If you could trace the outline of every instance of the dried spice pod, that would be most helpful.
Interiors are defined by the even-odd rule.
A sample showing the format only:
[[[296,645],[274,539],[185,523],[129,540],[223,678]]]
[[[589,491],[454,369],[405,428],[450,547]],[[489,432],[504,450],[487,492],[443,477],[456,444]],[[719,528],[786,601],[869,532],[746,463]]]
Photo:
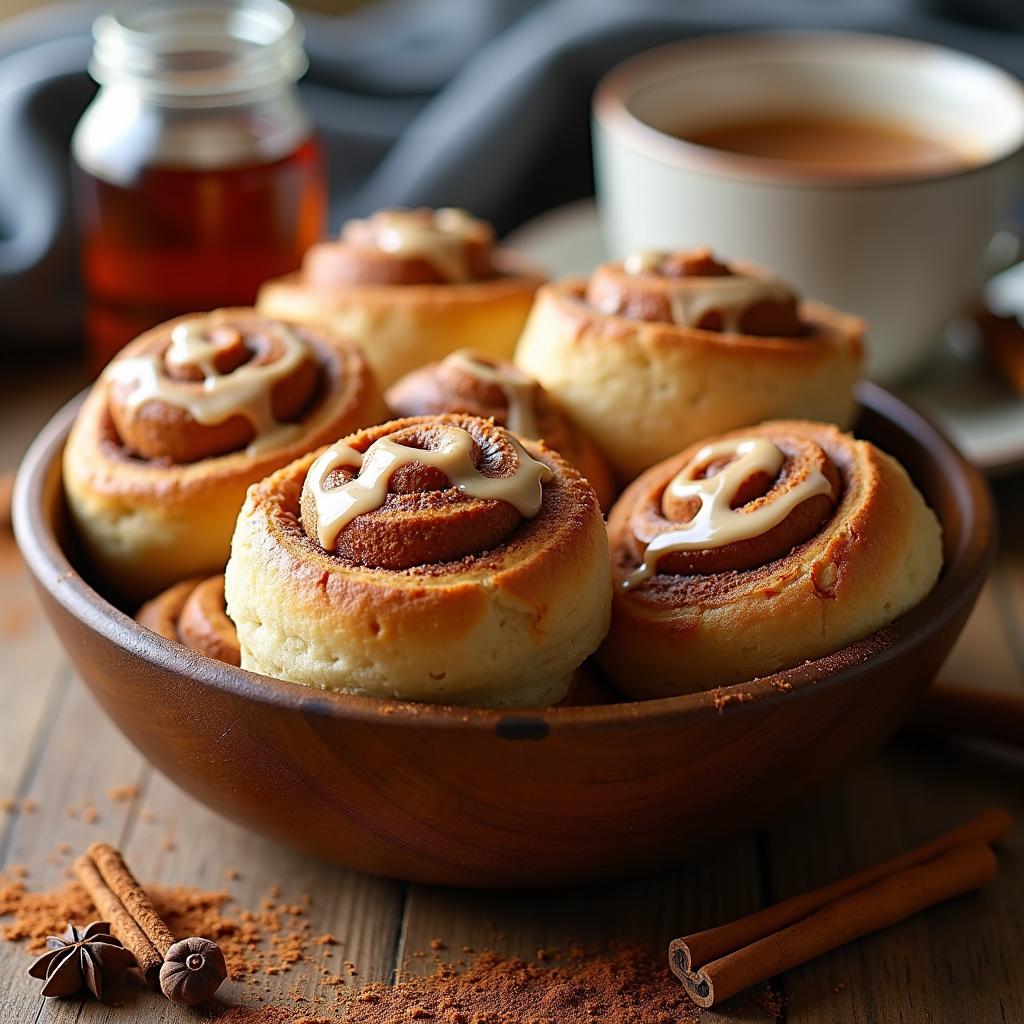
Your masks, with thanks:
[[[160,988],[172,999],[165,986],[164,970],[170,960],[173,964],[167,973],[167,985],[180,996],[179,1002],[199,1002],[213,994],[227,976],[223,954],[215,944],[204,938],[189,938],[177,941],[154,907],[148,895],[132,874],[119,851],[106,843],[95,843],[73,863],[74,872],[97,907],[110,916],[113,928],[133,955],[148,984]],[[190,973],[191,981],[179,974],[179,968]]]
[[[222,951],[213,941],[199,937],[190,937],[176,943],[168,949],[159,973],[160,988],[166,997],[173,1002],[186,1005],[195,1005],[211,998],[228,976],[225,959]]]
[[[81,932],[70,922],[63,937],[51,936],[47,938],[48,952],[36,960],[29,969],[30,976],[45,981],[41,993],[46,998],[68,997],[87,990],[98,999],[103,999],[105,982],[115,979],[126,970],[136,965],[136,958],[110,932],[112,927],[107,921],[92,922]]]

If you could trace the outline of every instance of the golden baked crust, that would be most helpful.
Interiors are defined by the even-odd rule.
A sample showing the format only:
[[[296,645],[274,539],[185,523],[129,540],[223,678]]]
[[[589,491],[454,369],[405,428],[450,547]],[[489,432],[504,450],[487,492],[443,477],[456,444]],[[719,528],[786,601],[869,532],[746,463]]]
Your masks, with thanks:
[[[207,578],[194,577],[173,585],[144,604],[135,616],[137,622],[164,637],[180,643],[198,653],[235,666],[240,666],[240,652],[235,626],[226,615],[223,573]]]
[[[596,442],[623,483],[697,439],[770,418],[797,416],[849,425],[855,410],[854,390],[862,360],[863,320],[808,301],[798,306],[807,331],[798,337],[773,337],[731,333],[601,312],[586,301],[587,282],[579,278],[542,286],[516,351],[516,363],[542,383]]]
[[[320,452],[308,454],[250,489],[235,531],[226,576],[227,611],[238,627],[243,667],[308,685],[373,696],[440,703],[540,707],[563,699],[575,670],[598,645],[607,628],[610,598],[607,537],[593,488],[562,458],[541,443],[525,442],[528,453],[552,470],[538,513],[506,529],[505,539],[488,549],[453,561],[423,564],[404,569],[383,569],[372,564],[374,553],[361,546],[351,558],[326,553],[316,540],[316,524],[300,521],[300,501],[306,476]],[[453,488],[406,479],[378,512],[402,522],[413,536],[421,536],[425,555],[435,542],[432,529],[418,530],[415,509],[418,493],[429,513],[422,523],[444,513],[444,506],[460,507]],[[499,439],[507,434],[492,423],[465,415],[406,419],[365,430],[342,441],[361,452],[378,439],[447,423]]]
[[[730,438],[766,438],[781,445],[796,438],[819,446],[839,472],[843,488],[835,509],[813,536],[782,554],[765,552],[772,560],[744,570],[683,575],[660,571],[640,586],[625,590],[623,584],[638,565],[634,520],[700,448],[698,444],[645,472],[625,490],[609,516],[614,589],[612,626],[597,659],[619,689],[639,698],[662,697],[746,681],[828,654],[873,633],[917,604],[933,587],[942,565],[939,523],[900,464],[868,442],[857,440],[832,426],[804,421],[778,421],[724,435]]]
[[[232,529],[248,486],[312,448],[359,427],[382,420],[386,414],[383,399],[359,347],[326,330],[297,326],[316,355],[320,377],[314,402],[297,421],[299,428],[294,438],[254,455],[243,449],[178,465],[167,459],[143,459],[124,447],[107,405],[111,380],[102,376],[89,393],[72,429],[64,453],[63,477],[72,519],[88,556],[112,592],[131,602],[142,600],[184,577],[221,571],[227,559]],[[182,317],[149,331],[124,349],[114,363],[151,351],[153,338],[192,318]],[[209,314],[212,324],[253,320],[253,309],[225,309]]]
[[[326,325],[361,343],[382,389],[417,367],[440,359],[458,348],[470,347],[510,358],[527,317],[535,294],[545,277],[509,253],[498,250],[493,257],[499,275],[483,280],[454,283],[398,285],[360,284],[319,287],[309,284],[299,272],[266,282],[260,290],[256,308],[268,315],[294,321]]]

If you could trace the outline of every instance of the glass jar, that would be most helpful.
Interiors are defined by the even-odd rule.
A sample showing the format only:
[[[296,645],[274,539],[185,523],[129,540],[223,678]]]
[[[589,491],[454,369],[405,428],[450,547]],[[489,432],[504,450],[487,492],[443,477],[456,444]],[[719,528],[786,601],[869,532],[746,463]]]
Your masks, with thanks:
[[[304,250],[325,233],[326,185],[322,154],[295,84],[307,68],[302,29],[288,6],[275,0],[214,0],[181,4],[161,0],[134,4],[99,18],[94,27],[94,49],[90,72],[102,86],[76,128],[72,143],[83,274],[87,291],[86,328],[91,362],[96,369],[136,334],[171,316],[223,306],[252,304],[262,281],[298,268]]]

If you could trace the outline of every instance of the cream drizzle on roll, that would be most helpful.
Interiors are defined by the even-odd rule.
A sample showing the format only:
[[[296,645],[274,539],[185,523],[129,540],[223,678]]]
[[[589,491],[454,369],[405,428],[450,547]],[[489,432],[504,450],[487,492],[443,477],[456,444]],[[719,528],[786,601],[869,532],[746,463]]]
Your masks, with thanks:
[[[632,252],[623,262],[623,267],[627,274],[637,275],[656,271],[663,261],[667,254],[664,250],[646,249]]]
[[[786,301],[792,298],[792,290],[782,281],[771,277],[738,274],[696,275],[673,277],[665,276],[661,279],[668,285],[668,299],[673,322],[681,326],[696,327],[707,313],[716,312],[722,316],[722,332],[741,333],[742,316],[751,306],[764,301]],[[669,253],[657,250],[640,250],[629,255],[623,263],[623,269],[632,276],[655,272]],[[618,308],[601,310],[607,313],[618,313]]]
[[[443,434],[440,447],[431,450],[412,448],[383,436],[362,453],[343,443],[332,446],[314,461],[304,481],[304,491],[312,497],[317,513],[317,538],[325,552],[333,547],[341,530],[357,516],[380,508],[384,503],[392,474],[401,466],[416,463],[435,468],[445,474],[454,486],[470,497],[501,500],[510,504],[525,518],[535,517],[543,503],[543,484],[553,477],[552,471],[544,464],[532,458],[515,438],[509,434],[509,441],[518,456],[516,470],[511,476],[491,477],[482,474],[472,460],[474,440],[470,433],[459,427],[447,425],[437,429]],[[326,487],[327,478],[335,470],[344,467],[358,468],[359,472],[353,479],[332,489]]]
[[[496,367],[487,361],[487,355],[468,348],[464,348],[456,351],[446,358],[445,362],[458,368],[482,382],[497,384],[505,394],[507,406],[507,429],[530,439],[539,439],[539,431],[535,411],[536,381],[513,365],[506,369]]]
[[[440,275],[453,284],[472,280],[465,244],[474,232],[474,227],[478,222],[466,211],[454,208],[443,208],[435,211],[428,220],[417,211],[387,210],[378,212],[375,216],[380,225],[375,241],[381,251],[405,257],[421,258],[433,266]]]
[[[254,436],[245,451],[254,456],[293,439],[302,429],[299,423],[278,423],[273,413],[272,393],[275,385],[295,371],[302,362],[310,357],[310,348],[285,324],[274,324],[271,328],[281,348],[279,357],[268,363],[246,363],[223,375],[216,369],[216,357],[220,349],[219,343],[211,339],[207,322],[201,318],[178,323],[171,332],[171,342],[163,357],[169,365],[181,367],[197,367],[203,374],[203,381],[178,380],[167,376],[163,368],[161,355],[153,354],[118,360],[110,365],[104,375],[107,380],[134,386],[127,399],[127,406],[132,412],[153,399],[184,409],[197,423],[214,426],[240,414],[252,425]]]
[[[741,486],[751,476],[762,473],[773,479],[777,477],[785,462],[785,455],[777,445],[765,438],[724,439],[702,447],[669,483],[667,490],[672,497],[682,500],[695,499],[700,502],[698,511],[685,526],[657,535],[646,548],[643,563],[622,584],[627,589],[639,586],[656,573],[659,560],[668,553],[716,548],[760,536],[779,524],[798,506],[815,495],[832,493],[832,485],[820,470],[815,468],[790,488],[746,511],[732,507]],[[727,466],[712,475],[699,478],[695,475],[710,464],[723,459],[731,459]]]

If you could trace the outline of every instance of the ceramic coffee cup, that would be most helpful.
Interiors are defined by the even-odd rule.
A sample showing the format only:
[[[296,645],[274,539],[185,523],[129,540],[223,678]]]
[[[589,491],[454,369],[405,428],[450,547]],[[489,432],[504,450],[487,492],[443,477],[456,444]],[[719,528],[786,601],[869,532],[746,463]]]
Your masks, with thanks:
[[[851,33],[781,32],[706,37],[658,48],[622,64],[603,79],[595,95],[595,156],[599,207],[609,256],[620,259],[633,250],[709,245],[722,256],[756,261],[786,277],[803,294],[865,316],[870,324],[868,373],[889,382],[918,369],[950,320],[969,307],[984,280],[986,251],[1021,183],[1024,143],[1024,89],[1015,78],[982,60],[941,47],[900,39]],[[842,166],[818,167],[712,149],[676,137],[723,124],[784,116],[823,117],[885,121],[953,144],[963,159],[945,169],[898,174],[844,172]]]

